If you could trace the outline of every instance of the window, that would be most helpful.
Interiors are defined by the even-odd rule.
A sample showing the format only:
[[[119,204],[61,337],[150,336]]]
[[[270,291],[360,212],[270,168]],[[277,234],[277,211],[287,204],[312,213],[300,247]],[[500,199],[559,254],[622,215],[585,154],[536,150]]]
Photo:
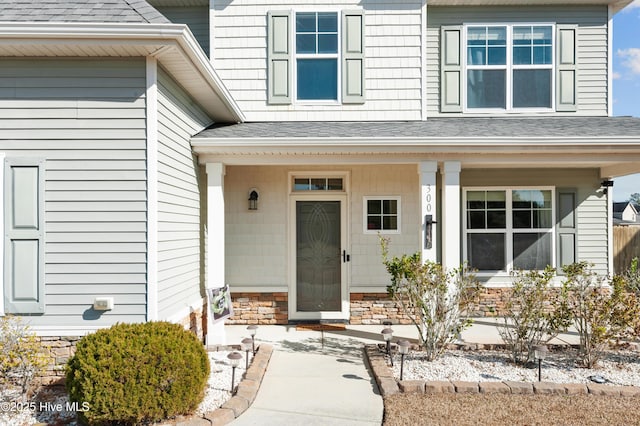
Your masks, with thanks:
[[[553,189],[534,189],[524,188],[520,189],[465,189],[465,246],[466,258],[472,267],[482,271],[541,270],[548,265],[553,265]]]
[[[297,95],[298,100],[338,100],[338,15],[334,12],[297,12],[295,22],[296,34],[295,38]]]
[[[335,177],[336,178],[324,177],[295,177],[293,180],[293,191],[343,191],[343,178]]]
[[[365,100],[365,69],[364,10],[345,10],[341,12],[277,11],[268,11],[267,22],[267,100],[270,105],[290,105],[294,101],[302,103],[318,101],[335,104],[363,104]]]
[[[525,108],[548,109],[552,108],[553,76],[553,25],[509,25],[481,26],[473,25],[466,27],[466,105],[467,109],[504,109],[508,110]]]
[[[400,229],[400,197],[364,197],[364,233],[399,233]]]

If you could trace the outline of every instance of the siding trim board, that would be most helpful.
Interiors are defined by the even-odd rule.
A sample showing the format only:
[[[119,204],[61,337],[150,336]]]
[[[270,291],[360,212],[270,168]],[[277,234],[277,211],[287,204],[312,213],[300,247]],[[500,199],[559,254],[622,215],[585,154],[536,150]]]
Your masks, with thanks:
[[[158,67],[156,58],[148,57],[146,61],[146,79],[147,115],[146,119],[147,131],[147,144],[146,148],[147,160],[147,311],[146,315],[147,321],[153,321],[158,319],[158,96],[157,79]]]

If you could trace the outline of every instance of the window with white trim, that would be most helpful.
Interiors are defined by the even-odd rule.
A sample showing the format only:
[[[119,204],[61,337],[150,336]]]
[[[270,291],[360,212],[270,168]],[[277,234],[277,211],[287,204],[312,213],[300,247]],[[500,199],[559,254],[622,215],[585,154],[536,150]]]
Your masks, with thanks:
[[[554,76],[554,47],[553,42],[554,26],[550,24],[476,25],[465,26],[466,101],[466,109],[471,110],[512,110],[525,109],[550,110],[553,104]]]
[[[338,57],[339,53],[338,14],[334,12],[296,12],[295,18],[296,87],[297,100],[338,100]]]
[[[400,196],[395,197],[364,197],[363,201],[364,209],[364,233],[370,233],[395,234],[400,233]]]
[[[288,105],[295,103],[363,104],[365,100],[365,67],[364,10],[323,11],[293,11],[289,10],[269,11],[267,15],[267,102],[272,105]]]
[[[514,188],[510,189],[494,188],[466,188],[464,192],[464,244],[465,258],[471,266],[482,272],[488,272],[520,270],[542,270],[548,265],[554,266],[554,228],[553,224],[554,210],[554,190],[550,188]]]

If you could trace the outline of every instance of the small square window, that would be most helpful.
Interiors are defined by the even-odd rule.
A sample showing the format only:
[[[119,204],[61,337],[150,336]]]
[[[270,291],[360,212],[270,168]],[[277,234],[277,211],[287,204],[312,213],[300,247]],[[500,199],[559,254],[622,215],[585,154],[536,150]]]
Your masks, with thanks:
[[[364,233],[399,233],[400,229],[400,197],[365,197],[364,208],[365,206],[364,217]]]

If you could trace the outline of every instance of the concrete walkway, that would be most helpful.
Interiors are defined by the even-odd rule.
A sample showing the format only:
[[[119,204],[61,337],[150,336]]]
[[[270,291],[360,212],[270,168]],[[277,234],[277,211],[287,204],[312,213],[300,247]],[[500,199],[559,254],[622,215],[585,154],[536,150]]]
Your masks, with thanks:
[[[256,399],[246,412],[230,424],[236,426],[257,425],[381,425],[383,413],[383,403],[374,380],[363,362],[362,340],[345,335],[343,331],[336,332],[296,331],[296,326],[266,326],[258,328],[257,342],[267,342],[274,345],[274,351]],[[246,326],[228,326],[227,331],[227,342],[231,343],[244,337]]]
[[[383,402],[374,380],[364,363],[363,344],[383,342],[381,331],[385,326],[358,326],[350,325],[344,330],[298,330],[295,325],[259,326],[256,337],[256,343],[267,343],[274,346],[274,352],[255,400],[248,410],[231,423],[235,426],[256,425],[381,425],[383,416]],[[462,341],[469,343],[492,344],[501,343],[495,319],[477,319],[473,326],[462,333]],[[393,325],[395,343],[400,339],[417,340],[417,331],[414,325]],[[225,326],[227,344],[238,343],[248,335],[246,326]],[[559,336],[556,342],[576,344],[577,334],[570,332]]]

